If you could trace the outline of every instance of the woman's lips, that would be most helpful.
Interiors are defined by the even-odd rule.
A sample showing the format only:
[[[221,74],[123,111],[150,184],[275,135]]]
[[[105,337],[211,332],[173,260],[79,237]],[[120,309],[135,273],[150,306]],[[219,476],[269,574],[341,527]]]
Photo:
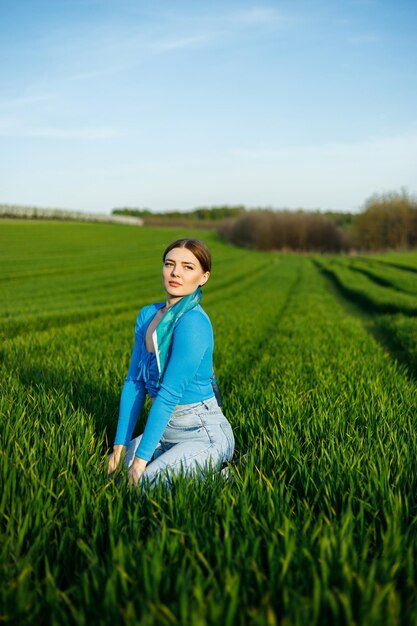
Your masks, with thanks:
[[[181,284],[177,282],[173,281],[169,281],[169,285],[173,287],[177,287],[182,285]]]

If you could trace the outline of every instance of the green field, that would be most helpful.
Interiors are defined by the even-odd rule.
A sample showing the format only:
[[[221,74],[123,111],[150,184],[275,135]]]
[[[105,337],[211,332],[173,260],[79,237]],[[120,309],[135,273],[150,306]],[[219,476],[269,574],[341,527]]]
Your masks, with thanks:
[[[250,452],[250,461],[232,467],[228,479],[218,475],[188,484],[178,478],[170,491],[160,485],[145,494],[107,479],[102,465],[116,430],[119,396],[130,357],[136,314],[143,304],[163,299],[160,254],[174,237],[199,235],[196,231],[85,224],[5,221],[0,223],[1,299],[1,465],[0,622],[9,624],[218,626],[245,625],[417,625],[417,252],[370,257],[312,257],[245,251],[222,243],[214,233],[200,233],[212,249],[215,266],[201,302],[212,319],[215,335],[215,367],[224,398],[224,411],[235,431],[236,457]]]

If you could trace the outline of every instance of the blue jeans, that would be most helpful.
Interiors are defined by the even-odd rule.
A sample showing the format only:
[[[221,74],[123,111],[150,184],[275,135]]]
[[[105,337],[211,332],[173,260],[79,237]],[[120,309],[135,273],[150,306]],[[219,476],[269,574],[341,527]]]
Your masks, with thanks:
[[[219,407],[215,397],[193,404],[177,405],[171,416],[161,439],[153,455],[144,472],[143,477],[151,482],[156,482],[173,474],[185,473],[200,476],[210,468],[216,470],[225,461],[232,459],[234,450],[234,435],[230,424]],[[125,464],[128,469],[133,462],[135,453],[139,445],[142,434],[130,442],[125,457]]]

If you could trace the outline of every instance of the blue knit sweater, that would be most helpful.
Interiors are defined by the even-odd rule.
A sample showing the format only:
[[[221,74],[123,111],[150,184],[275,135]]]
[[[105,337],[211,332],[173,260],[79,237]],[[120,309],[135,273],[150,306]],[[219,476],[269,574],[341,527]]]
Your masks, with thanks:
[[[149,462],[176,405],[194,403],[214,397],[211,379],[213,371],[213,333],[210,319],[199,304],[184,314],[177,323],[174,330],[169,360],[159,388],[157,387],[158,371],[155,354],[147,351],[145,344],[146,331],[151,321],[159,309],[163,307],[165,303],[156,303],[144,307],[138,315],[135,330],[135,340],[130,364],[121,395],[118,425],[114,444],[129,444],[147,393],[155,399],[149,413],[143,436],[135,455]]]

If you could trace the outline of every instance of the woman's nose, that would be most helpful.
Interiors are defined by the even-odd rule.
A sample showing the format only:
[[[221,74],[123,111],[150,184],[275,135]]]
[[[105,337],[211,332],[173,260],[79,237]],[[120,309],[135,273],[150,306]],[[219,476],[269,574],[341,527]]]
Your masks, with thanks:
[[[171,276],[178,276],[179,274],[179,268],[176,266],[174,266],[172,267]]]

